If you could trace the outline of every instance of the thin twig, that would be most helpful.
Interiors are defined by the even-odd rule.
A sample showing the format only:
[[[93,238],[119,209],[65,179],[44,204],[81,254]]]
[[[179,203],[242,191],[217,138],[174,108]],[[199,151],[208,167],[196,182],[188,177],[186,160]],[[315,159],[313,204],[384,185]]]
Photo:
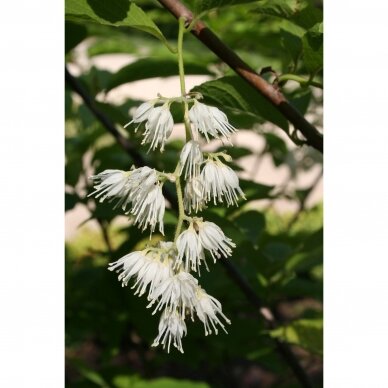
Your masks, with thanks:
[[[219,261],[223,266],[229,276],[239,288],[241,292],[245,295],[247,299],[253,306],[257,308],[260,314],[264,319],[268,328],[272,330],[276,328],[278,325],[273,313],[270,308],[263,305],[263,303],[254,290],[230,260],[224,259]],[[292,370],[302,387],[308,388],[312,388],[313,386],[308,375],[301,365],[299,361],[290,348],[288,344],[277,338],[273,338],[277,350]]]
[[[108,231],[109,223],[104,220],[97,218],[97,221],[100,227],[104,241],[107,247],[110,258],[112,258],[113,254],[113,249],[109,235]]]
[[[281,92],[272,85],[267,82],[232,50],[221,41],[201,20],[197,20],[192,27],[191,33],[195,36],[222,60],[227,64],[241,77],[260,93],[279,110],[287,120],[291,122],[303,135],[306,139],[306,143],[319,151],[323,154],[323,135],[296,110],[287,100]],[[191,11],[182,3],[178,0],[158,0],[162,5],[178,19],[184,17],[188,26],[194,18]]]
[[[230,260],[220,260],[229,276],[247,298],[250,303],[257,309],[267,324],[268,328],[272,329],[276,327],[277,323],[270,308],[265,306],[247,281],[232,263]],[[79,85],[79,81],[75,78],[66,70],[66,80],[71,88],[82,98],[84,102],[91,110],[95,116],[105,127],[112,134],[118,131],[106,116],[95,106],[93,98]],[[289,345],[278,339],[273,339],[276,345],[276,349],[290,367],[299,381],[302,387],[311,388],[312,386],[308,376],[300,364],[297,358],[290,349]],[[119,140],[121,137],[120,132],[114,136],[123,149],[133,158],[134,147],[128,140],[124,138],[125,142]],[[136,152],[136,158],[139,158],[140,166],[145,164],[141,154]],[[177,208],[177,201],[172,201],[171,206],[176,212]]]
[[[65,66],[65,78],[66,82],[83,100],[85,104],[91,111],[95,116],[114,137],[119,144],[131,157],[135,163],[139,166],[144,166],[144,161],[141,155],[137,150],[133,144],[129,142],[126,138],[122,136],[113,123],[97,108],[96,102],[89,93],[85,90],[81,84],[76,78],[72,76]]]

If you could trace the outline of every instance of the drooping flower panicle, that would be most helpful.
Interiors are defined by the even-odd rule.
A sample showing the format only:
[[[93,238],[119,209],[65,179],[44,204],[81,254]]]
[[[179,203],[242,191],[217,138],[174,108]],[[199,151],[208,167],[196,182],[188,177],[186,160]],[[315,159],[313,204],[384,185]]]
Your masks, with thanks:
[[[152,314],[161,313],[157,335],[152,346],[160,345],[170,353],[171,345],[183,353],[182,339],[187,333],[186,318],[202,321],[206,336],[213,333],[218,334],[219,328],[227,332],[225,326],[231,322],[223,313],[221,303],[202,288],[193,274],[201,275],[200,270],[203,265],[209,271],[205,256],[210,256],[216,263],[218,259],[230,257],[235,244],[216,224],[191,215],[203,210],[210,201],[215,204],[237,205],[239,198],[245,198],[240,186],[237,175],[230,167],[220,161],[221,156],[228,162],[232,158],[221,152],[213,154],[202,152],[200,134],[209,142],[211,137],[230,142],[231,135],[237,130],[228,122],[226,115],[217,108],[198,102],[199,94],[195,94],[193,98],[184,96],[168,99],[160,96],[153,100],[143,103],[136,109],[130,122],[125,127],[135,124],[135,132],[144,124],[142,144],[149,145],[148,151],[164,150],[166,143],[172,132],[174,124],[169,105],[177,101],[186,105],[186,127],[192,125],[187,132],[192,134],[193,140],[188,138],[177,159],[177,166],[174,173],[164,173],[148,167],[132,168],[128,171],[116,170],[106,170],[91,177],[94,183],[94,191],[90,194],[101,201],[115,202],[114,207],[122,210],[133,217],[134,223],[142,230],[149,229],[152,234],[158,225],[159,232],[164,235],[164,218],[166,203],[162,189],[166,179],[176,183],[181,221],[175,235],[175,241],[161,241],[149,244],[142,250],[134,251],[109,264],[108,270],[118,272],[118,279],[123,287],[130,285],[137,297],[145,296],[148,301],[147,307],[152,309]],[[185,182],[183,197],[180,187],[180,180]],[[188,226],[182,231],[182,221]]]

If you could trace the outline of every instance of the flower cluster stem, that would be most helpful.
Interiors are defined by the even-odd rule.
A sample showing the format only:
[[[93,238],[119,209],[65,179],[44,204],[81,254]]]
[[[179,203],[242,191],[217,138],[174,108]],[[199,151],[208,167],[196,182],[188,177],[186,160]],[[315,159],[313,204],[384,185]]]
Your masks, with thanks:
[[[308,80],[304,78],[294,74],[284,74],[278,77],[278,82],[285,82],[289,80],[292,80],[297,82],[302,86],[311,86],[323,89],[323,85],[320,83],[312,80]]]
[[[185,18],[181,17],[179,20],[178,44],[178,58],[179,74],[180,82],[181,96],[184,97],[186,96],[185,75],[184,71],[183,48],[183,38],[185,31]],[[186,136],[186,141],[190,140],[192,137],[188,114],[188,105],[186,101],[183,103],[184,107],[184,120]]]
[[[176,180],[175,182],[177,195],[178,205],[178,220],[174,238],[174,243],[176,243],[178,237],[181,231],[183,223],[183,221],[185,218],[183,199],[181,184],[179,174],[180,167],[180,163],[178,162],[176,170]]]
[[[179,20],[178,45],[177,43],[178,53],[178,59],[179,73],[181,94],[182,98],[186,96],[185,76],[184,70],[183,51],[183,38],[185,31],[185,18],[181,17]],[[183,222],[186,216],[184,212],[184,208],[182,191],[179,173],[180,173],[180,163],[178,162],[175,172],[176,178],[175,182],[178,202],[178,221],[175,233],[174,242],[176,242],[182,228]],[[184,111],[184,120],[186,137],[186,141],[189,141],[192,137],[190,124],[188,114],[188,105],[187,101],[183,101]]]

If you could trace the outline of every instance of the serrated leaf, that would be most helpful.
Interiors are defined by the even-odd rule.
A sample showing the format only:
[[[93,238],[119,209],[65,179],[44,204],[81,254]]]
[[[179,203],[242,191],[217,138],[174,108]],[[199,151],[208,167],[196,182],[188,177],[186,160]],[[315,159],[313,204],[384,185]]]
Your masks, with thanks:
[[[176,59],[165,59],[145,58],[139,60],[124,67],[114,74],[110,80],[107,87],[107,91],[125,83],[156,77],[165,77],[178,75],[178,65]],[[205,74],[207,75],[212,74],[204,64],[187,61],[185,61],[185,74]]]
[[[280,327],[270,331],[270,336],[273,338],[278,338],[286,341],[292,344],[298,345],[306,349],[319,355],[323,355],[323,323],[322,319],[302,319],[293,322],[286,326]]]
[[[66,20],[80,23],[90,22],[119,27],[130,27],[138,29],[148,33],[161,40],[166,46],[170,48],[170,46],[164,35],[153,21],[147,15],[142,9],[135,4],[127,0],[111,0],[107,2],[103,0],[65,0],[65,7]]]
[[[259,6],[252,11],[253,12],[262,14],[268,16],[273,16],[288,19],[294,14],[294,11],[290,5],[290,2],[285,0],[268,0],[262,2]]]
[[[252,12],[288,20],[297,25],[307,30],[323,20],[323,13],[321,9],[309,4],[304,4],[302,5],[292,0],[267,0],[260,2],[258,7],[252,10]]]
[[[309,5],[308,6],[295,13],[292,18],[292,21],[302,27],[306,29],[308,29],[312,27],[316,24],[322,22],[323,18],[323,14],[322,10],[313,6]]]
[[[286,131],[288,130],[288,122],[278,110],[257,91],[239,77],[235,76],[227,76],[219,79],[206,82],[192,89],[192,91],[200,92],[204,97],[204,103],[216,106],[226,113],[231,112],[249,116],[256,119],[257,122],[270,121]]]

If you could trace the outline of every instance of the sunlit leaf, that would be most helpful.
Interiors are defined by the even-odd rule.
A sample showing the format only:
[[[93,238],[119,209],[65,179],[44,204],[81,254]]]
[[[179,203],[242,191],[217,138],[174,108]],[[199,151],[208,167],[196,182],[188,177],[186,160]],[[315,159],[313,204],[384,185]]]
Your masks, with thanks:
[[[147,15],[143,10],[134,3],[127,0],[111,0],[107,2],[103,0],[65,0],[65,6],[66,20],[82,23],[87,22],[91,22],[120,27],[130,27],[138,29],[148,33],[159,39],[168,46],[170,46],[163,34],[154,22]]]
[[[292,322],[292,323],[286,326],[280,327],[270,332],[271,337],[281,339],[293,344],[298,345],[306,349],[319,355],[323,355],[323,323],[322,319],[311,320],[303,319]]]
[[[248,115],[253,118],[256,118],[257,122],[270,121],[285,130],[288,130],[288,122],[284,117],[273,105],[251,86],[239,77],[235,76],[227,76],[216,80],[206,82],[192,89],[201,93],[204,97],[204,102],[210,105],[214,105],[225,111],[230,111],[239,113],[243,115]]]

